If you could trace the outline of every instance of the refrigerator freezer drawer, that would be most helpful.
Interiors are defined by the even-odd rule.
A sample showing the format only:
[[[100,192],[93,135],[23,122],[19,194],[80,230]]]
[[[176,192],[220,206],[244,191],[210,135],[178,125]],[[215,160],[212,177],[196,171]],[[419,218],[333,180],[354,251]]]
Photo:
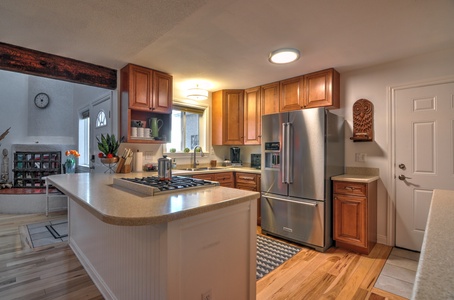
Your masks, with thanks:
[[[263,232],[278,236],[317,248],[324,248],[324,215],[325,203],[320,201],[315,201],[290,198],[285,198],[277,196],[272,196],[263,194],[261,204],[262,221],[261,226]]]

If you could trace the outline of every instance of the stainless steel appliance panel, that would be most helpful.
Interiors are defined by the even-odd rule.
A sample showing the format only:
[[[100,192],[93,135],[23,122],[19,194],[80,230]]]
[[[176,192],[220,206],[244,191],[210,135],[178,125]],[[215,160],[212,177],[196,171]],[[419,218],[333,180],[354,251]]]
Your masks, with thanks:
[[[281,168],[282,146],[283,141],[281,135],[282,122],[283,123],[287,122],[288,118],[288,113],[282,113],[278,114],[264,115],[262,118],[262,146],[261,144],[262,161],[261,165],[262,169],[261,186],[263,191],[280,195],[287,196],[288,194],[288,185],[283,182],[283,176]]]
[[[281,197],[264,193],[261,198],[262,232],[312,246],[318,250],[323,252],[325,245],[324,235],[325,227],[324,217],[325,207],[325,203],[321,201],[315,201],[304,199],[285,197]]]
[[[321,108],[296,111],[289,113],[289,123],[293,132],[290,146],[294,155],[289,159],[290,161],[288,168],[292,168],[293,177],[289,186],[289,196],[317,200],[325,200],[325,127],[325,110]]]

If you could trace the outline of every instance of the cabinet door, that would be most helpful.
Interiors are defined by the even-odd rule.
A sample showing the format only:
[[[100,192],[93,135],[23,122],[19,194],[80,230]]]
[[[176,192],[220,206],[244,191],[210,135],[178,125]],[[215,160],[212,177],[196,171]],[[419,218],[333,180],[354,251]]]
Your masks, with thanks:
[[[212,98],[212,145],[242,145],[244,137],[244,90],[221,90],[213,93]]]
[[[171,75],[160,72],[154,71],[153,78],[153,95],[151,108],[153,112],[166,113],[171,113],[172,109],[172,84],[173,80]]]
[[[367,247],[367,213],[367,201],[365,197],[361,197],[346,195],[334,194],[334,240],[361,247]]]
[[[260,87],[256,87],[245,90],[244,97],[244,145],[260,145],[261,141],[261,108],[260,91]]]
[[[306,108],[322,107],[335,108],[340,108],[340,77],[338,72],[333,69],[329,69],[309,74],[303,76],[302,85],[300,87],[303,100],[303,106]]]
[[[223,94],[223,145],[242,145],[244,137],[244,121],[243,117],[244,107],[244,94],[243,90],[226,90]]]
[[[279,82],[274,82],[276,83],[272,83],[262,86],[261,87],[261,91],[260,93],[261,97],[261,111],[262,115],[277,113],[279,112]]]
[[[303,108],[302,101],[300,98],[300,83],[301,77],[294,77],[296,78],[291,78],[280,82],[280,111],[287,111],[298,110]]]
[[[133,65],[129,65],[129,107],[133,109],[144,110],[149,111],[151,106],[152,96],[152,83],[153,71],[149,69],[142,67]]]

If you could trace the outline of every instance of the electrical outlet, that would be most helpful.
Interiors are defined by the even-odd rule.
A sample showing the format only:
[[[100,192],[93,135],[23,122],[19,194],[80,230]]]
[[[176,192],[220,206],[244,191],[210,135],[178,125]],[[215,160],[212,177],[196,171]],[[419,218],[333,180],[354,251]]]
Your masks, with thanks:
[[[365,162],[366,160],[366,155],[367,157],[366,153],[355,153],[355,161],[358,162]]]
[[[150,151],[145,151],[145,159],[147,160],[151,160],[152,158],[152,152]]]
[[[203,293],[202,292],[201,299],[204,300],[212,300],[211,290],[209,290],[207,291]]]

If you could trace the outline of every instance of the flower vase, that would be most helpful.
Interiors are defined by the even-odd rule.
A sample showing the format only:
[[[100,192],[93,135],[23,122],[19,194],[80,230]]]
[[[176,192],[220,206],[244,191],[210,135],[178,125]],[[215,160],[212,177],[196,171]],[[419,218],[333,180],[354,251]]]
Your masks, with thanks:
[[[67,158],[67,160],[65,162],[65,172],[66,174],[75,173],[75,166],[76,168],[75,159],[73,158]]]

